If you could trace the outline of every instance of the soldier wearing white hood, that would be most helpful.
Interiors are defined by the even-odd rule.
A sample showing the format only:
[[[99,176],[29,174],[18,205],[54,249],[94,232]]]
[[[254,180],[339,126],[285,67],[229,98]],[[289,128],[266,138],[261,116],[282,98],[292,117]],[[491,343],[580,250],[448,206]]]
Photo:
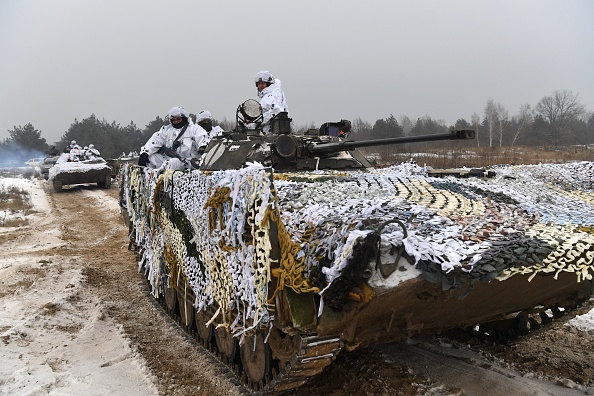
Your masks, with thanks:
[[[280,112],[289,112],[284,93],[281,88],[281,82],[279,79],[275,79],[269,71],[260,71],[256,74],[255,83],[258,90],[258,96],[263,114],[263,131],[267,133],[270,131],[270,120]]]
[[[99,157],[100,157],[100,152],[95,148],[94,144],[89,144],[89,145],[86,151],[85,152],[85,157],[88,159],[95,159]]]
[[[82,147],[77,144],[75,140],[72,140],[69,149],[68,154],[69,152],[69,162],[76,162],[82,159],[83,159],[84,155],[82,149]]]
[[[74,149],[77,150],[82,150],[82,147],[77,144],[75,140],[72,140],[70,144],[70,145],[65,148],[64,153],[68,153],[72,150]]]
[[[196,117],[196,123],[205,130],[208,135],[210,141],[210,138],[222,135],[223,130],[219,125],[213,126],[214,119],[210,111],[204,110],[198,113]]]
[[[183,170],[193,169],[195,167],[191,160],[199,160],[201,148],[206,142],[207,134],[203,128],[193,123],[187,111],[181,107],[172,107],[167,114],[170,121],[170,125],[164,125],[159,131],[155,132],[145,145],[141,147],[138,165],[164,169]]]

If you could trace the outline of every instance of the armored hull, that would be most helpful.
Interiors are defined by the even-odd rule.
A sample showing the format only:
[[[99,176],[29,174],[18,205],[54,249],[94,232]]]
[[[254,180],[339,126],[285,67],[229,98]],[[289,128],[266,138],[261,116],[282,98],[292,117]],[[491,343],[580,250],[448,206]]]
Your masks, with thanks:
[[[282,172],[255,162],[236,169],[160,172],[128,164],[121,167],[121,210],[130,229],[130,248],[136,251],[139,269],[147,278],[154,296],[190,330],[195,329],[202,343],[219,356],[252,389],[266,393],[277,393],[298,387],[323,370],[341,350],[405,339],[417,334],[435,334],[448,329],[479,325],[519,334],[541,324],[548,314],[568,310],[591,297],[594,268],[594,164],[589,162],[532,166],[499,166],[489,178],[432,177],[425,168],[407,163],[384,169]]]

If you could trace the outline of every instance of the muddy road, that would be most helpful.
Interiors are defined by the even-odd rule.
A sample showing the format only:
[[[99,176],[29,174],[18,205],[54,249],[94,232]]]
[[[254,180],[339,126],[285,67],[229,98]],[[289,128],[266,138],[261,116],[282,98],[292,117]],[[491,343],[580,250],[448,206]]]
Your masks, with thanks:
[[[117,202],[118,187],[105,190],[84,186],[74,186],[59,193],[52,192],[48,183],[40,182],[52,208],[46,217],[27,229],[3,235],[2,249],[21,255],[34,240],[42,241],[52,232],[61,242],[46,252],[53,263],[68,262],[70,266],[81,268],[84,275],[85,293],[100,301],[102,313],[121,326],[131,349],[146,363],[149,379],[156,387],[159,395],[237,395],[251,393],[236,382],[231,373],[183,332],[181,328],[165,314],[149,293],[148,287],[138,270],[133,253],[128,250],[128,231],[121,218]],[[378,346],[340,354],[337,359],[322,375],[291,394],[300,395],[565,395],[594,394],[594,334],[565,325],[566,320],[560,319],[552,324],[547,331],[539,331],[507,345],[495,345],[464,333],[453,332],[445,336],[414,339],[403,343]]]

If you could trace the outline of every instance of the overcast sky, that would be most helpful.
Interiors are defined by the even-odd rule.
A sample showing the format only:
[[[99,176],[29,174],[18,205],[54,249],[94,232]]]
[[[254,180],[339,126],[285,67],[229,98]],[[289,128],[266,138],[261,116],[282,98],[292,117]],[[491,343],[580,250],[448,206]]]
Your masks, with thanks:
[[[60,139],[75,119],[81,120],[92,115],[127,126],[132,121],[141,129],[158,115],[164,116],[171,107],[181,105],[194,114],[207,108],[217,119],[234,119],[237,106],[245,99],[256,97],[254,75],[265,68],[281,81],[295,125],[361,118],[373,124],[378,118],[409,116],[412,120],[427,115],[453,125],[460,117],[468,120],[475,111],[482,117],[489,97],[503,105],[513,116],[524,103],[534,106],[543,97],[565,88],[577,94],[588,111],[594,110],[594,0],[385,0],[214,1],[149,0],[0,0],[0,142],[9,136],[8,130],[31,123],[50,144]]]

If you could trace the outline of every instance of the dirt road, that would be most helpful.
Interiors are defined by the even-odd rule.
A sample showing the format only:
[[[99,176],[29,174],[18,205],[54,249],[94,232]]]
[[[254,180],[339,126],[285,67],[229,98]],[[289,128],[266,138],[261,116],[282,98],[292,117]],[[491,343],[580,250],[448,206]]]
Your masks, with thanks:
[[[145,371],[138,381],[148,383],[138,394],[145,392],[167,395],[235,395],[249,393],[234,380],[232,375],[209,354],[198,346],[167,316],[149,295],[146,284],[137,270],[134,256],[127,248],[127,230],[121,219],[117,203],[118,189],[101,190],[94,187],[77,186],[54,194],[46,184],[45,190],[51,211],[40,215],[34,225],[2,235],[0,247],[4,252],[0,259],[9,261],[10,256],[34,255],[36,261],[45,256],[45,263],[26,273],[15,271],[10,281],[3,281],[4,291],[0,293],[0,301],[18,292],[23,296],[36,293],[37,278],[48,272],[65,273],[78,270],[81,274],[79,299],[93,304],[79,304],[80,308],[95,312],[91,317],[99,316],[121,329],[125,346],[138,361],[138,370]],[[561,322],[553,324],[550,331],[537,333],[506,347],[486,344],[477,339],[459,334],[446,338],[418,339],[403,343],[344,353],[320,377],[293,393],[299,395],[491,395],[527,394],[560,395],[594,394],[594,335],[565,326]],[[10,388],[10,379],[0,380],[0,394]],[[124,384],[114,393],[133,394]],[[75,345],[77,328],[73,328],[70,342]],[[109,366],[117,366],[118,358],[114,357]],[[0,330],[7,332],[7,323]],[[40,317],[41,325],[46,318]]]
[[[221,371],[209,356],[186,338],[183,332],[160,309],[154,299],[150,298],[148,289],[137,269],[134,255],[127,250],[127,229],[123,223],[118,210],[114,210],[118,189],[102,190],[91,188],[75,188],[59,194],[51,193],[52,207],[64,225],[63,239],[84,257],[88,284],[92,292],[97,294],[105,306],[105,313],[121,324],[133,347],[143,358],[157,380],[156,384],[160,394],[181,395],[195,394],[226,395],[239,394],[239,390]],[[106,192],[111,200],[101,206]],[[81,221],[81,217],[89,220]]]

